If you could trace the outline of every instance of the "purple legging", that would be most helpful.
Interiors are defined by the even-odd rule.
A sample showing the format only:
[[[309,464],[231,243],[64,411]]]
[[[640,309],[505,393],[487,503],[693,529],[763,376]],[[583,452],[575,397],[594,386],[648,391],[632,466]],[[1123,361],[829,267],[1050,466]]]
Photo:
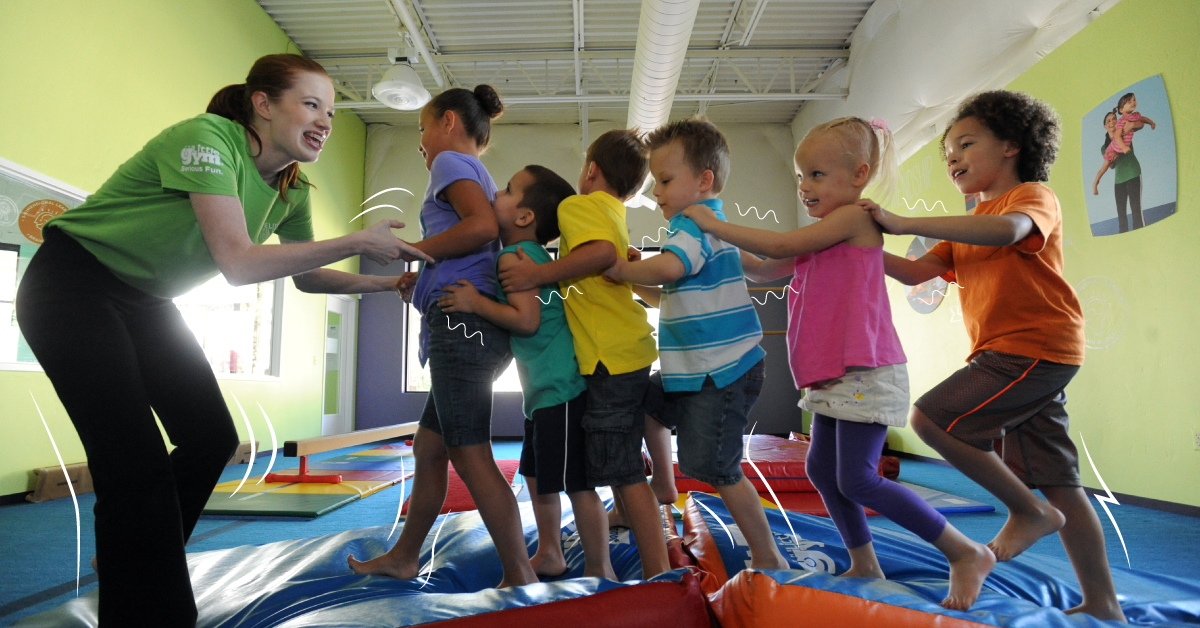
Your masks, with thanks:
[[[915,493],[897,482],[882,478],[878,472],[878,464],[887,431],[887,426],[840,420],[815,413],[811,431],[811,441],[806,462],[807,476],[817,489],[847,548],[857,548],[872,541],[863,506],[873,509],[930,543],[940,536],[946,524],[946,519]]]

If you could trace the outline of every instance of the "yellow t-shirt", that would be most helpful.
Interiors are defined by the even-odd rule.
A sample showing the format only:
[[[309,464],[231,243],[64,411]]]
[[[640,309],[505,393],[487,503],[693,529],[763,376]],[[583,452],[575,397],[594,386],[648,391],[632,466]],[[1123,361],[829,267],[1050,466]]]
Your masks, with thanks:
[[[611,375],[628,373],[651,365],[657,357],[656,343],[644,308],[635,301],[630,283],[615,283],[604,279],[601,272],[560,282],[568,324],[573,336],[576,354],[581,374],[590,376],[601,361]],[[561,233],[560,254],[566,256],[573,249],[589,241],[602,240],[613,243],[619,255],[624,255],[629,247],[624,204],[606,192],[595,192],[588,195],[575,195],[564,200],[558,207],[559,226]]]

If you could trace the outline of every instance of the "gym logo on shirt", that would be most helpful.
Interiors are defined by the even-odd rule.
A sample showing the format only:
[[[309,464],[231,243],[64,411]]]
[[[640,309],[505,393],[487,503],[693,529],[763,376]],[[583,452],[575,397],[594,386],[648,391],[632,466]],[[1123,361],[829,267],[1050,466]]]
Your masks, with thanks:
[[[182,172],[209,172],[215,174],[222,174],[221,169],[212,166],[222,166],[220,154],[216,149],[200,144],[184,147],[181,152]]]

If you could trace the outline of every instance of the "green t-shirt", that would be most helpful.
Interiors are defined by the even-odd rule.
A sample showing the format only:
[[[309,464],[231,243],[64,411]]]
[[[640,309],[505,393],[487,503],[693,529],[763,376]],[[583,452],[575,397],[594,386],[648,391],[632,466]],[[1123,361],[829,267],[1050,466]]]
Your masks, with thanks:
[[[203,114],[165,129],[125,163],[83,204],[48,222],[73,237],[121,280],[149,294],[167,298],[178,296],[214,277],[219,272],[204,239],[188,194],[192,192],[238,197],[245,212],[248,236],[259,245],[273,233],[292,240],[313,239],[310,201],[307,184],[288,191],[289,202],[284,202],[256,171],[246,131],[240,124],[214,114]]]
[[[523,392],[523,410],[526,417],[531,419],[534,410],[555,406],[569,401],[585,391],[586,383],[580,373],[576,358],[573,338],[567,322],[562,299],[557,293],[557,284],[548,284],[540,287],[539,299],[542,303],[539,329],[533,336],[510,335],[510,347],[515,358]],[[524,250],[528,256],[538,264],[550,262],[551,258],[547,251],[534,241],[523,241],[502,249],[497,258],[507,253],[515,254],[518,247]],[[502,303],[508,302],[504,292],[497,284],[497,298]]]
[[[1136,157],[1132,145],[1129,152],[1118,155],[1114,163],[1115,175],[1114,183],[1119,184],[1133,179],[1141,175],[1140,163]]]

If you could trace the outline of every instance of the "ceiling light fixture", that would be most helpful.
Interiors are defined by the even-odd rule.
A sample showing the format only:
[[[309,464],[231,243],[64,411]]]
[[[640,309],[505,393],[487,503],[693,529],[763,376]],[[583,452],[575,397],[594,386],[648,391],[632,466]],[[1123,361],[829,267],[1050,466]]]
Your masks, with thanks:
[[[389,59],[393,64],[383,75],[380,81],[373,86],[372,95],[376,100],[393,109],[408,111],[418,110],[431,100],[431,95],[424,87],[419,76],[410,64],[410,55],[401,55],[399,48],[391,48],[389,52]]]

